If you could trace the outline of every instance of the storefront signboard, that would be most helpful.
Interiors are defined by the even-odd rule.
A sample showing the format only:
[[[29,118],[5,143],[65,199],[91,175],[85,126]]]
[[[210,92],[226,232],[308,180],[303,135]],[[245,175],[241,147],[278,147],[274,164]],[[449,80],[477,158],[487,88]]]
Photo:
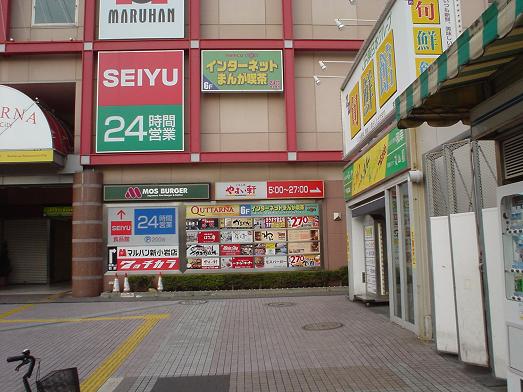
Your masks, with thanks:
[[[208,200],[210,197],[210,184],[137,184],[135,185],[108,185],[104,186],[104,201],[148,201],[185,200]]]
[[[201,92],[283,92],[283,71],[282,50],[202,50],[202,69]]]
[[[107,210],[108,232],[108,237],[107,242],[108,246],[165,246],[178,245],[179,241],[177,226],[178,216],[176,207],[109,207]]]
[[[177,271],[180,269],[179,258],[179,245],[173,245],[171,246],[151,246],[129,247],[116,247],[117,271],[127,272],[132,271]]]
[[[98,81],[97,114],[96,153],[137,152],[183,151],[184,147],[183,88],[184,71],[183,73],[184,53],[180,50],[168,51],[98,52]]]
[[[22,92],[8,86],[0,85],[0,105],[1,109],[0,114],[0,163],[20,163],[43,162],[53,162],[53,150],[52,131],[44,113],[40,108],[36,102]]]
[[[218,257],[212,257],[210,258],[192,258],[188,259],[187,265],[187,269],[195,269],[210,270],[219,269],[220,267],[220,258]]]
[[[282,203],[274,204],[251,203],[247,204],[228,204],[190,205],[186,206],[187,264],[190,269],[204,269],[204,260],[216,258],[220,260],[219,269],[261,268],[317,267],[321,265],[320,248],[320,210],[318,203]]]
[[[73,214],[73,207],[71,206],[57,206],[55,207],[44,207],[43,211],[43,215],[46,217],[71,217]]]
[[[349,200],[358,194],[388,178],[404,171],[409,168],[408,155],[407,130],[396,128],[383,138],[369,150],[344,170],[344,188],[345,200]]]
[[[273,181],[263,182],[259,181],[253,182],[218,182],[215,186],[215,196],[216,200],[246,200],[279,199],[301,199],[308,198],[317,199],[324,198],[324,182],[320,180],[297,180],[295,181]]]
[[[99,39],[141,39],[164,38],[184,38],[184,0],[100,0],[99,13]]]
[[[358,55],[356,62],[343,86],[341,94],[344,149],[344,156],[349,159],[368,140],[383,128],[394,113],[394,99],[402,92],[445,50],[457,39],[459,22],[456,17],[458,2],[450,0],[416,0],[409,2],[402,0],[397,0],[391,6],[373,35],[368,38],[362,52]]]

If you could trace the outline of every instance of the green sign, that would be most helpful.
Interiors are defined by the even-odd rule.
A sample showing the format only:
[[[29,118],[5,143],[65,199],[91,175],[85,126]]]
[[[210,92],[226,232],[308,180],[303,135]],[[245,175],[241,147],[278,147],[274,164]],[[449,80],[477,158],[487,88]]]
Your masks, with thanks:
[[[399,129],[395,128],[364,154],[344,170],[344,188],[345,200],[349,200],[356,195],[392,176],[397,174],[405,170],[409,167],[408,160],[408,155],[407,130]]]
[[[44,207],[43,211],[43,215],[46,217],[71,217],[73,214],[73,207],[71,206],[57,206],[55,207]]]
[[[310,203],[297,203],[295,204],[254,204],[250,205],[251,211],[250,217],[251,216],[315,216],[319,215],[319,205]]]
[[[202,69],[201,92],[283,92],[283,71],[282,50],[202,50]]]
[[[138,185],[114,185],[104,186],[104,201],[155,201],[178,200],[208,200],[210,197],[209,184],[155,184],[151,185],[147,184],[142,184]]]

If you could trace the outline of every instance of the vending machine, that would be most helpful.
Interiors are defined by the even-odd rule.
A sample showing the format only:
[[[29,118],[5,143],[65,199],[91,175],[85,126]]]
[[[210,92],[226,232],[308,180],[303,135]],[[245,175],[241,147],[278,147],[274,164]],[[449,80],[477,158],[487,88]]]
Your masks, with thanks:
[[[507,330],[508,360],[507,384],[509,392],[523,392],[523,182],[499,187],[497,195],[500,207],[505,283],[505,299],[504,304],[505,322]]]

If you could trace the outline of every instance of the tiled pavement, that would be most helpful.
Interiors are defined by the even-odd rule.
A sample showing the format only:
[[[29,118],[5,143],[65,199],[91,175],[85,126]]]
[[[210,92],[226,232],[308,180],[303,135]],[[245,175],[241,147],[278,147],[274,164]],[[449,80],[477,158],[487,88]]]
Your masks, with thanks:
[[[159,377],[209,376],[223,375],[229,378],[229,391],[310,391],[326,391],[397,392],[402,391],[473,392],[490,391],[466,375],[459,365],[438,355],[430,344],[419,341],[414,335],[361,305],[349,302],[344,296],[212,300],[204,303],[196,301],[185,304],[178,302],[54,304],[38,304],[8,318],[27,319],[137,315],[169,313],[171,318],[161,320],[109,380],[104,391],[131,392],[153,391]],[[52,369],[77,366],[82,380],[141,324],[139,319],[72,323],[35,324],[31,322],[19,324],[0,324],[0,345],[3,356],[14,355],[27,346],[42,359],[41,373],[45,374]],[[14,365],[0,360],[1,391],[21,391],[20,375],[13,371]],[[309,331],[302,329],[305,324],[336,322],[344,324],[340,328],[323,331]],[[283,307],[266,306],[275,302],[292,302],[295,306]],[[0,313],[14,309],[13,305],[0,305]]]

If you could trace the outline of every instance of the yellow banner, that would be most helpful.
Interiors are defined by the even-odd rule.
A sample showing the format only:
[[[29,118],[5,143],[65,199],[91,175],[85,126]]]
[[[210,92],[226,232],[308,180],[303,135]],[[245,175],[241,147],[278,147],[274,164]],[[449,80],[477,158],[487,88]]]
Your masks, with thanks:
[[[441,29],[438,27],[423,27],[417,28],[416,26],[413,30],[415,54],[420,55],[438,55],[442,53],[442,48]]]
[[[387,156],[388,144],[388,139],[386,136],[354,163],[352,186],[352,194],[355,195],[382,180],[386,177]]]
[[[227,216],[240,216],[240,205],[194,205],[192,206],[186,206],[186,218],[210,218],[214,217],[217,218]]]
[[[48,162],[53,162],[54,153],[52,149],[48,150],[18,150],[0,151],[0,163],[25,163]]]
[[[418,57],[415,59],[416,63],[416,72],[418,78],[434,61],[437,57],[433,57],[421,58]]]
[[[391,30],[376,52],[376,60],[378,71],[378,86],[379,104],[381,108],[392,96],[397,90],[396,68],[393,32]]]
[[[439,24],[440,20],[439,13],[439,0],[415,0],[411,6],[412,16],[412,20],[414,24]]]
[[[348,107],[350,119],[350,126],[351,138],[354,138],[358,134],[361,129],[360,98],[359,87],[359,83],[356,83],[348,98]]]
[[[375,114],[376,112],[376,90],[375,86],[374,65],[374,61],[371,61],[367,66],[364,71],[361,78],[362,92],[363,119],[365,125]]]

